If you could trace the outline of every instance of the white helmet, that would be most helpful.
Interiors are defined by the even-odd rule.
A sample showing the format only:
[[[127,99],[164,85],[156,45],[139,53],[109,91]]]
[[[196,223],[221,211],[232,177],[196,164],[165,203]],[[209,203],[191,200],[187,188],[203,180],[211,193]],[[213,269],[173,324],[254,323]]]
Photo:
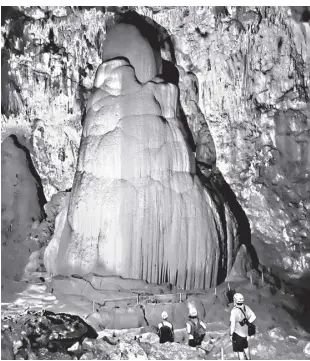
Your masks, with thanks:
[[[198,314],[196,308],[191,307],[189,310],[189,316],[192,317],[197,317]]]
[[[162,319],[165,320],[168,318],[168,315],[166,311],[163,311],[161,315]]]
[[[233,297],[235,307],[236,305],[240,305],[241,306],[244,302],[244,298],[242,294],[240,293],[235,293]]]

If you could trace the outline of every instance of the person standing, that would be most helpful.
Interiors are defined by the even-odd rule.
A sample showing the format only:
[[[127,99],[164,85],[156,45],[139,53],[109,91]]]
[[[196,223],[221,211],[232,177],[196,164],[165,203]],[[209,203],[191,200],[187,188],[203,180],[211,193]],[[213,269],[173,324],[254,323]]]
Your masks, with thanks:
[[[206,332],[206,326],[203,322],[199,320],[198,315],[196,308],[191,307],[189,311],[189,319],[187,323],[186,322],[186,327],[188,335],[188,345],[192,347],[200,346],[205,336]]]
[[[250,360],[250,354],[247,337],[248,335],[248,323],[252,323],[256,318],[256,316],[249,306],[244,305],[244,299],[243,295],[239,293],[235,293],[233,297],[234,302],[234,306],[231,311],[230,320],[230,336],[232,343],[234,352],[238,353],[239,360],[243,360],[245,359]]]
[[[161,316],[163,321],[158,324],[158,328],[159,342],[161,343],[170,342],[174,342],[174,332],[172,323],[167,320],[168,319],[168,315],[166,311],[163,311]]]

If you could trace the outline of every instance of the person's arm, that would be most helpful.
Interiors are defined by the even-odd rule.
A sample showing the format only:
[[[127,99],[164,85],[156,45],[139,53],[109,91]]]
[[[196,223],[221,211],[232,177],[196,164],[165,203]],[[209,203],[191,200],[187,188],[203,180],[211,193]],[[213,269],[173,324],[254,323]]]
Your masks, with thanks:
[[[157,332],[159,336],[160,330],[163,325],[164,324],[160,323],[158,325],[158,329]]]
[[[188,334],[190,334],[191,330],[191,325],[188,323],[186,323],[186,329]]]
[[[255,321],[256,317],[255,313],[250,309],[251,308],[247,306],[247,312],[249,316],[250,317],[246,317],[248,318],[248,322],[252,323],[253,322]]]
[[[206,330],[206,326],[204,322],[202,321],[200,321],[201,326]]]
[[[187,335],[188,333],[188,335],[190,339],[192,335],[191,334],[191,325],[188,321],[186,324]]]
[[[233,310],[232,310],[230,318],[230,336],[232,337],[233,334],[235,329],[235,321],[236,323],[235,316]]]

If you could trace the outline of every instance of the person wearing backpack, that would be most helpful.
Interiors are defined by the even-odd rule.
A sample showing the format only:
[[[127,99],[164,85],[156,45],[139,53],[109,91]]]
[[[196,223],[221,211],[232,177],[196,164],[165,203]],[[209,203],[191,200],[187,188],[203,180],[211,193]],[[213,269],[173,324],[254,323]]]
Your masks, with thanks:
[[[168,317],[168,315],[166,311],[164,311],[161,316],[163,321],[158,324],[158,328],[159,342],[161,343],[170,342],[174,342],[174,333],[173,326],[171,322],[167,321]]]
[[[206,326],[203,322],[199,320],[197,311],[194,307],[189,310],[189,319],[187,323],[186,322],[186,327],[188,335],[188,345],[192,347],[195,347],[201,345],[206,333]]]
[[[249,306],[244,305],[244,299],[243,295],[239,293],[235,293],[233,297],[234,302],[234,306],[231,311],[230,320],[230,336],[232,343],[234,352],[238,353],[239,360],[243,360],[245,359],[250,360],[250,352],[249,350],[247,336],[251,336],[255,334],[255,326],[253,322],[256,318],[256,316]]]

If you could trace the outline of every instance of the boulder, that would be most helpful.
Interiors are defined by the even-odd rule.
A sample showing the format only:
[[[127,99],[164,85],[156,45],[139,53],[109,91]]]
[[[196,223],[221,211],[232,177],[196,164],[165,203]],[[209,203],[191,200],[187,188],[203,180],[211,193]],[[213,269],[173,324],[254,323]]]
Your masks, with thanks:
[[[310,356],[310,342],[308,342],[303,351],[304,351],[304,353],[308,356]]]
[[[141,333],[143,334],[139,335],[138,340],[143,343],[147,342],[148,343],[152,344],[157,343],[159,343],[159,338],[157,334],[155,333],[147,332],[149,333]]]
[[[138,359],[143,360],[147,359],[147,356],[144,350],[140,346],[139,342],[133,341],[129,343],[127,342],[123,342],[121,341],[118,345],[118,347],[122,356],[120,357],[127,359]]]
[[[283,329],[279,327],[277,327],[273,329],[268,332],[269,336],[272,338],[277,340],[282,341],[285,339],[285,333]]]
[[[287,340],[294,344],[298,344],[299,341],[297,337],[290,335],[287,337],[289,339]]]
[[[75,343],[70,347],[66,350],[70,353],[77,354],[75,355],[80,355],[82,350],[81,347],[80,343],[78,342]]]
[[[78,316],[61,313],[56,314],[50,311],[45,310],[33,316],[26,320],[23,326],[25,333],[25,337],[29,342],[30,346],[33,348],[46,348],[52,351],[66,351],[71,347],[78,342],[82,342],[86,337],[91,338],[97,338],[97,332],[89,325]]]

